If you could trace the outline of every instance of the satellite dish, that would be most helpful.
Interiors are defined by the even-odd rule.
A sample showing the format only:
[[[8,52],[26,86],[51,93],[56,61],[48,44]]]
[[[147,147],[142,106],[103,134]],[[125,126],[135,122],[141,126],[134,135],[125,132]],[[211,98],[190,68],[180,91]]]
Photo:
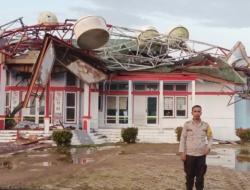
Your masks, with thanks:
[[[226,59],[229,65],[230,65],[235,68],[250,68],[250,60],[247,55],[244,45],[240,42],[237,42],[232,49],[228,55]]]
[[[180,42],[185,41],[189,39],[189,33],[188,29],[183,26],[179,26],[172,28],[168,33],[168,38],[166,39],[167,41],[170,46],[177,46]]]
[[[149,40],[154,38],[155,37],[159,36],[159,33],[155,27],[151,26],[144,26],[140,28],[142,31],[138,36],[138,44],[142,46],[145,46],[146,42]]]
[[[96,49],[101,47],[107,43],[109,39],[109,33],[104,18],[97,16],[86,16],[81,18],[75,23],[74,28],[74,32],[76,37],[77,43],[78,46],[83,49]]]
[[[38,17],[38,24],[51,25],[53,25],[58,24],[58,20],[55,14],[49,11],[45,11],[45,12],[40,13]]]

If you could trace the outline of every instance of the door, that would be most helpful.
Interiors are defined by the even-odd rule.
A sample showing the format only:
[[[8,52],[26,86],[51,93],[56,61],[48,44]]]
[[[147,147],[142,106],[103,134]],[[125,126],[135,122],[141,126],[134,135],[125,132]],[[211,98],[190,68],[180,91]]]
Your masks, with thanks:
[[[157,97],[147,97],[147,124],[149,125],[153,125],[157,124]]]
[[[66,108],[65,113],[65,123],[76,123],[76,93],[72,92],[73,93],[67,92],[66,95],[66,103],[65,110]]]
[[[133,111],[134,117],[134,123],[136,127],[143,127],[152,125],[156,125],[157,123],[158,114],[157,97],[136,96],[135,96],[134,97],[134,113]]]
[[[146,101],[146,97],[144,96],[134,96],[134,108],[133,112],[134,116],[132,117],[135,119],[133,119],[135,127],[145,127],[147,125],[146,118],[147,112]]]

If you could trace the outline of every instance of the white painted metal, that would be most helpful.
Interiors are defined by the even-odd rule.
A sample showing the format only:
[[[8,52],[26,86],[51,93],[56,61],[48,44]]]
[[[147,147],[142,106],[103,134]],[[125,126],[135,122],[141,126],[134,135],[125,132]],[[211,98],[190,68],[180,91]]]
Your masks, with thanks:
[[[84,104],[83,115],[85,117],[89,117],[89,105],[90,107],[89,97],[90,93],[88,92],[90,92],[90,88],[89,84],[85,83],[84,84],[84,95],[83,100]],[[88,125],[87,132],[88,133],[90,133],[90,123],[89,119],[85,119],[86,122],[87,120],[87,127]]]
[[[195,104],[195,92],[196,88],[195,83],[196,85],[195,80],[192,80],[192,106],[196,105]]]
[[[133,85],[131,80],[129,80],[128,83],[128,126],[131,127],[132,127],[133,110],[132,107],[133,109],[133,94],[132,96]]]
[[[171,36],[164,34],[160,34],[146,40],[143,40],[143,46],[140,46],[140,43],[137,43],[139,35],[145,31],[128,28],[116,26],[110,26],[109,31],[111,39],[109,43],[105,46],[99,49],[98,53],[99,57],[105,61],[107,66],[111,70],[128,70],[126,71],[140,70],[150,68],[154,68],[163,65],[169,65],[178,64],[179,61],[183,59],[188,59],[196,56],[200,54],[209,54],[216,57],[225,57],[229,50],[221,47],[202,42],[175,37],[177,35]],[[174,42],[175,45],[173,47],[170,42]],[[186,34],[183,36],[187,36]]]
[[[164,125],[162,121],[162,119],[164,116],[163,109],[164,111],[164,97],[163,93],[164,87],[164,81],[162,80],[160,80],[159,85],[159,93],[160,91],[159,98],[159,114],[158,112],[159,116],[159,126],[161,127],[165,126]]]
[[[105,21],[102,17],[94,16],[87,16],[79,19],[75,24],[73,29],[77,40],[77,43],[80,48],[87,49],[96,49],[102,47],[109,39],[109,34],[107,30],[106,22]]]
[[[3,63],[0,63],[0,72],[1,72],[0,79],[1,83],[0,81],[0,97],[4,97],[5,98],[1,100],[3,101],[0,101],[0,115],[5,115],[5,101],[6,93],[5,89],[6,83],[6,69],[4,69],[3,65],[1,65]]]

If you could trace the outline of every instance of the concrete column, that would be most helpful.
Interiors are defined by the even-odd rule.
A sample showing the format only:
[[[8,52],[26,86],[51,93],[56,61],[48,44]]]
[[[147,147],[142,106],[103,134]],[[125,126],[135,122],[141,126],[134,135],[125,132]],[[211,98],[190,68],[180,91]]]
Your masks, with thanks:
[[[50,118],[48,117],[44,117],[44,133],[48,134],[49,132]]]
[[[193,81],[192,79],[192,106],[196,105],[195,104],[195,93],[196,89],[195,84],[196,84],[194,79]]]
[[[132,96],[133,85],[131,80],[129,80],[128,83],[128,126],[131,127],[133,126],[133,110],[132,112],[133,108],[133,94]]]
[[[49,118],[50,103],[50,82],[48,82],[46,89],[45,104],[45,110],[44,125],[44,131],[45,133],[49,133],[50,117]]]
[[[82,124],[82,128],[84,133],[90,133],[90,118],[91,120],[90,113],[90,88],[89,84],[85,83],[84,82],[83,104],[83,111]]]
[[[5,91],[6,81],[6,70],[4,68],[4,63],[3,65],[5,57],[1,52],[0,54],[0,95],[1,99],[0,104],[0,130],[6,129],[5,128],[5,103],[6,105],[5,99],[6,95]]]
[[[163,121],[164,113],[163,115],[164,109],[164,93],[163,95],[164,88],[164,84],[163,80],[160,80],[159,87],[159,114],[158,112],[159,116],[159,127],[164,127],[163,125]]]

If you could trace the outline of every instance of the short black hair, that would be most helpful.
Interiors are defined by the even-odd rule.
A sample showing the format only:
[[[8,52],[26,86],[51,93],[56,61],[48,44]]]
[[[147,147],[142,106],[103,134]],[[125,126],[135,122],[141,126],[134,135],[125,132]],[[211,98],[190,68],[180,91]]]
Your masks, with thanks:
[[[194,105],[192,108],[192,112],[194,108],[198,108],[202,109],[203,108],[199,105]]]

